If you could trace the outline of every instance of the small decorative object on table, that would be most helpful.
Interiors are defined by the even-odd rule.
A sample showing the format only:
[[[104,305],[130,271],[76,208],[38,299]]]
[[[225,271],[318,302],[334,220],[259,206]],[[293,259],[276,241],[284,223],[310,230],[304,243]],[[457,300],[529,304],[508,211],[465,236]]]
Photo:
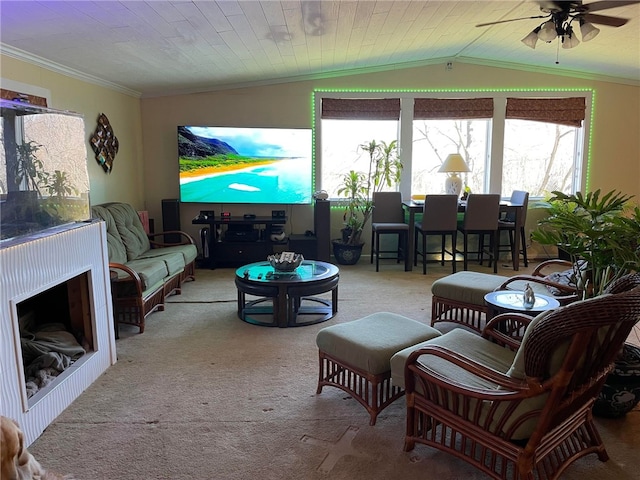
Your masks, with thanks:
[[[285,272],[291,272],[295,270],[301,264],[304,259],[304,257],[300,254],[292,252],[282,252],[278,254],[270,255],[267,258],[271,265],[276,271]]]
[[[524,290],[523,303],[526,309],[527,308],[531,308],[534,306],[535,302],[535,297],[534,292],[529,283],[528,282],[525,286]]]

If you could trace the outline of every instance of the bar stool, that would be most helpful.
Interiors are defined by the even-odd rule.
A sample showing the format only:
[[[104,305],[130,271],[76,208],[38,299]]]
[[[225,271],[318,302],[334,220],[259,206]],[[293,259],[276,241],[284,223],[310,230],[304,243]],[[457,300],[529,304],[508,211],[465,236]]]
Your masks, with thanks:
[[[426,195],[424,202],[422,221],[415,223],[414,232],[414,266],[416,266],[418,256],[422,257],[423,274],[426,274],[426,255],[439,253],[441,258],[441,265],[445,265],[446,241],[447,234],[451,236],[452,273],[456,273],[456,263],[455,252],[457,237],[457,219],[458,199],[458,195]],[[426,240],[428,236],[441,236],[441,247],[439,251],[427,251],[427,244]],[[421,249],[418,248],[419,243],[417,238],[421,235]]]
[[[402,198],[400,192],[374,192],[372,198],[373,203],[372,222],[372,238],[371,263],[373,263],[374,255],[376,260],[376,272],[379,272],[379,266],[380,254],[394,253],[396,257],[383,257],[389,259],[396,259],[398,264],[403,257],[401,255],[408,255],[407,249],[409,225],[404,222],[404,212],[402,206]],[[380,244],[380,235],[398,235],[398,241],[396,250],[382,250]]]
[[[470,254],[475,253],[478,255],[479,263],[482,264],[485,251],[484,244],[484,236],[489,235],[489,267],[493,263],[493,271],[497,274],[497,258],[498,242],[497,237],[500,202],[500,195],[496,194],[470,194],[468,198],[463,221],[458,226],[458,230],[463,234],[464,240],[464,245],[462,253],[464,260],[464,270],[468,270],[468,259]],[[469,234],[477,234],[479,238],[477,251],[469,251],[468,246]]]
[[[522,254],[525,267],[528,267],[528,262],[526,246],[527,241],[525,231],[526,218],[528,206],[529,193],[525,191],[513,190],[510,200],[511,205],[522,205],[522,212],[519,225],[516,224],[516,217],[515,212],[507,212],[505,216],[498,221],[498,237],[500,241],[501,232],[506,231],[509,237],[509,244],[499,244],[498,249],[498,254],[501,252],[510,252],[512,256],[512,262],[516,255]],[[520,229],[521,245],[520,249],[514,242],[514,232],[518,227]]]

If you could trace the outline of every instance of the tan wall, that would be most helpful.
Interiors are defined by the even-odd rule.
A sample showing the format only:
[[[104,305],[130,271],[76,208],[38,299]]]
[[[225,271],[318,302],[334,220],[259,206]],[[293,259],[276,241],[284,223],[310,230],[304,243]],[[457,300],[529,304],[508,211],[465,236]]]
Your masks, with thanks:
[[[5,56],[0,56],[0,77],[51,90],[51,107],[75,111],[84,115],[87,140],[94,130],[98,114],[104,112],[110,120],[120,143],[120,149],[111,174],[107,175],[97,163],[87,141],[92,204],[115,200],[128,202],[140,209],[148,209],[158,231],[161,227],[161,199],[178,197],[177,125],[194,124],[251,126],[311,127],[311,92],[316,88],[358,89],[512,88],[592,88],[596,91],[592,141],[590,189],[617,189],[640,198],[640,87],[498,68],[456,63],[450,72],[440,65],[283,84],[207,93],[142,99],[69,77]],[[286,209],[290,219],[288,230],[300,233],[313,228],[312,207],[297,206]],[[199,205],[181,206],[182,228],[196,235],[197,229],[189,221],[201,209]],[[341,222],[341,211],[334,211],[332,225],[332,237],[337,237]],[[226,205],[225,209],[237,214],[245,213],[244,208]],[[270,214],[270,206],[252,212]]]
[[[84,116],[88,168],[90,181],[90,198],[92,205],[109,201],[126,201],[141,210],[145,207],[143,171],[143,147],[139,98],[124,94],[111,89],[65,76],[37,66],[5,56],[0,56],[0,76],[4,79],[46,89],[52,93],[48,107],[76,112]],[[119,151],[115,159],[112,173],[106,174],[103,169],[97,162],[88,140],[95,130],[99,113],[104,113],[109,119],[115,134],[119,141]]]
[[[361,89],[455,89],[476,88],[480,89],[517,88],[591,88],[596,90],[591,159],[590,189],[600,188],[606,191],[615,188],[640,197],[640,92],[638,87],[558,76],[465,64],[454,64],[453,70],[447,72],[443,65],[439,65],[385,72],[207,93],[145,99],[141,100],[144,137],[146,198],[152,216],[159,217],[162,198],[176,198],[178,194],[178,174],[176,126],[189,124],[244,126],[311,127],[311,93],[314,88]],[[313,228],[312,211],[309,207],[290,207],[287,214],[293,219],[288,228],[297,234]],[[200,209],[200,205],[183,205],[181,211],[183,229],[195,234],[197,230],[190,225],[190,220]],[[341,222],[341,211],[334,211],[332,217],[332,238],[337,237]],[[247,206],[226,205],[224,209],[236,214],[246,213]],[[251,207],[254,213],[270,213],[270,206],[262,209]]]

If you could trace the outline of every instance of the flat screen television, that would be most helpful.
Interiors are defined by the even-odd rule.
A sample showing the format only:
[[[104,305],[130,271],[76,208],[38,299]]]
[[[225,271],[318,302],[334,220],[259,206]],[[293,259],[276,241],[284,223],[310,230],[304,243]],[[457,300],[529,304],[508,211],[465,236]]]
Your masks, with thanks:
[[[180,201],[185,203],[310,204],[312,200],[313,186],[312,129],[302,128],[258,128],[218,127],[190,125],[177,127],[178,135],[178,152],[180,167]]]

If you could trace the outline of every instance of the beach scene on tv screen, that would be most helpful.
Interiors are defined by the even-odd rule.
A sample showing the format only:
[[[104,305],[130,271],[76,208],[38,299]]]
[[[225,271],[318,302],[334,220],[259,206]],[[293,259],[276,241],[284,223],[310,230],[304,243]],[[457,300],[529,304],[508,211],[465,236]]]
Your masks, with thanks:
[[[178,151],[180,167],[180,198],[181,202],[210,203],[246,203],[297,204],[312,203],[312,129],[247,128],[195,126],[178,126]]]

